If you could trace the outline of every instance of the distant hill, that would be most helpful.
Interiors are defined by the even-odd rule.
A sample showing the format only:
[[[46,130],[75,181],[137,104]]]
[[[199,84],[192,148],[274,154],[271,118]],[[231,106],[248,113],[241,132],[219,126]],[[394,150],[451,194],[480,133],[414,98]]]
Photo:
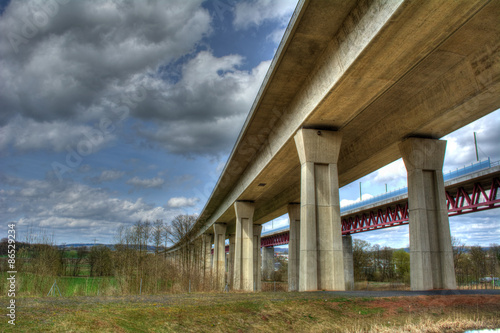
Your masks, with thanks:
[[[57,247],[62,249],[65,248],[77,248],[86,247],[103,246],[107,247],[111,249],[114,249],[114,245],[109,244],[93,243],[73,243],[71,244],[66,244],[58,245]]]
[[[104,246],[109,248],[112,250],[116,249],[115,248],[114,244],[110,244],[92,243],[71,243],[73,244],[68,244],[58,245],[58,248],[63,249],[76,249],[84,247],[86,247],[90,248],[96,246]],[[155,246],[149,245],[148,244],[147,250],[153,252],[155,251]],[[162,247],[161,246],[160,250],[164,248]]]

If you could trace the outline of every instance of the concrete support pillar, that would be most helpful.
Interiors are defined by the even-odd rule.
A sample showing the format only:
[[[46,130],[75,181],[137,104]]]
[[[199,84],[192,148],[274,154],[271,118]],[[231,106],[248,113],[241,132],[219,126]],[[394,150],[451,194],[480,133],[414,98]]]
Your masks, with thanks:
[[[301,129],[296,133],[295,140],[301,164],[301,196],[300,253],[299,291],[328,290],[345,290],[343,255],[340,212],[338,173],[337,163],[341,140],[341,133],[329,131],[308,129]]]
[[[254,285],[254,291],[261,291],[262,289],[261,283],[262,277],[262,272],[261,267],[262,267],[261,244],[261,239],[262,225],[253,225],[253,263]]]
[[[272,247],[264,247],[262,248],[263,274],[263,278],[266,280],[270,280],[272,274],[274,270],[274,247],[270,246]]]
[[[235,246],[234,275],[234,290],[254,291],[254,236],[253,224],[254,204],[247,202],[235,202],[236,223]]]
[[[177,252],[176,250],[174,254],[175,262],[175,267],[176,265],[177,270],[181,270],[182,266],[181,268],[181,250],[177,250]]]
[[[207,234],[209,235],[205,234],[202,237],[203,256],[204,274],[205,278],[207,278],[210,276],[212,267],[212,261],[211,257],[212,257],[211,251],[213,242],[212,237],[213,239],[213,235]]]
[[[289,204],[288,207],[288,211],[290,227],[289,232],[288,257],[288,291],[298,291],[299,289],[300,246],[300,204]]]
[[[228,266],[228,280],[229,286],[231,290],[233,289],[234,277],[234,268],[235,248],[235,234],[230,234],[229,237],[229,245]]]
[[[354,281],[353,258],[353,254],[352,239],[351,235],[342,235],[343,247],[344,268],[345,290],[354,290]]]
[[[408,189],[410,244],[410,274],[412,290],[449,289],[456,289],[453,255],[442,169],[446,147],[446,141],[417,138],[409,138],[398,145],[408,173]]]
[[[194,269],[195,263],[195,255],[194,251],[195,247],[193,243],[191,243],[193,242],[189,243],[187,247],[188,253],[188,268],[189,274],[192,274]]]
[[[216,283],[217,287],[222,290],[224,289],[225,285],[225,243],[226,223],[216,223],[213,225],[214,229],[214,256],[213,254],[214,261],[213,270]]]

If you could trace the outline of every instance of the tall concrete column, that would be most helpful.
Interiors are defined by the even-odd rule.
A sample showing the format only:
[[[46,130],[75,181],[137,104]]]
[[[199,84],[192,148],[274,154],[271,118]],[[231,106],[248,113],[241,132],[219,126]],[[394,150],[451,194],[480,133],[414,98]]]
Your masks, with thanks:
[[[261,244],[261,239],[262,225],[253,225],[253,261],[254,287],[253,291],[261,291],[262,289],[261,283],[262,277],[262,272],[261,267],[262,267]]]
[[[182,269],[181,262],[181,250],[178,250],[174,253],[175,263],[177,270],[181,270]]]
[[[213,270],[216,283],[219,289],[223,290],[225,285],[225,243],[226,223],[216,223],[213,225],[214,231],[214,261]]]
[[[346,290],[354,290],[354,282],[353,259],[353,254],[352,239],[351,235],[342,235],[343,247],[344,268],[344,272],[345,286]]]
[[[230,289],[233,289],[234,279],[234,268],[235,248],[235,234],[230,234],[229,237],[229,248],[228,269],[228,281]]]
[[[400,143],[399,148],[407,170],[408,178],[409,225],[410,237],[410,277],[412,290],[447,289],[456,289],[453,255],[442,169],[446,147],[446,141],[430,139],[410,138]]]
[[[249,202],[235,202],[236,223],[235,246],[234,275],[234,290],[254,291],[254,240],[253,233],[254,235],[253,224],[254,204]]]
[[[262,266],[263,272],[263,276],[265,280],[270,280],[272,274],[274,270],[274,247],[270,246],[272,247],[263,247],[262,250],[262,256],[263,268]]]
[[[211,252],[213,241],[212,242],[213,235],[209,235],[205,234],[202,237],[203,256],[204,274],[205,278],[207,278],[210,276],[212,268],[212,256]]]
[[[338,173],[337,163],[341,140],[341,133],[329,131],[308,129],[300,129],[295,136],[295,141],[301,164],[301,202],[299,291],[328,290],[345,290],[343,255],[340,212]]]
[[[289,232],[288,257],[288,291],[299,291],[299,281],[300,247],[300,204],[289,204],[288,207],[288,211],[290,227]]]

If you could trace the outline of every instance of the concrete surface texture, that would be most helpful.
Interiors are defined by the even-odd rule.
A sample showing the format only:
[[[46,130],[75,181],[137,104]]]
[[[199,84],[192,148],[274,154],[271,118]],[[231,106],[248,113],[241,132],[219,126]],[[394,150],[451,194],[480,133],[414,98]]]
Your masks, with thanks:
[[[345,290],[339,195],[337,164],[341,141],[341,134],[337,132],[311,129],[300,129],[295,137],[296,145],[301,164],[302,174],[301,192],[300,257],[299,280],[299,291],[324,290]]]
[[[220,290],[223,290],[225,283],[225,244],[226,224],[222,223],[214,223],[214,248],[213,255],[214,261],[213,270],[215,279]]]
[[[254,204],[247,202],[235,202],[234,207],[236,214],[235,254],[234,267],[234,280],[233,285],[236,290],[253,291],[254,289],[254,241],[253,222]]]
[[[266,280],[270,280],[272,276],[272,274],[274,270],[274,247],[263,247],[262,250],[263,275],[262,278]]]
[[[409,138],[399,145],[408,174],[408,191],[410,238],[410,277],[412,290],[447,289],[456,289],[456,282],[454,270],[453,252],[451,240],[442,169],[446,147],[446,141],[416,138]]]

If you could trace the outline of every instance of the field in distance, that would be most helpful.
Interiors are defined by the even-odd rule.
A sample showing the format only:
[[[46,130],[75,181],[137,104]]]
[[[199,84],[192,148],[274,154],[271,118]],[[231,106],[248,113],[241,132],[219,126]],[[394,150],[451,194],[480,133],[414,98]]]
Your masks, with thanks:
[[[500,295],[472,295],[393,297],[340,297],[330,293],[319,292],[309,293],[265,293],[199,293],[149,296],[105,297],[21,297],[16,300],[16,326],[9,325],[6,317],[0,325],[0,330],[4,332],[195,332],[386,332],[463,332],[469,329],[500,328]],[[2,296],[0,304],[7,304],[8,299]]]

